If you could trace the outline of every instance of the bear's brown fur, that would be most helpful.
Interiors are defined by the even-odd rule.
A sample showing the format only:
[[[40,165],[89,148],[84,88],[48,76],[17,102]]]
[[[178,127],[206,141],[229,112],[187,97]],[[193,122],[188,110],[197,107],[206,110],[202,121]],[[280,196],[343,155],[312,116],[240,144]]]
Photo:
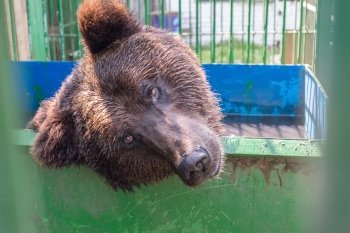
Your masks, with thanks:
[[[187,185],[197,185],[207,178],[218,174],[223,157],[219,136],[223,133],[222,120],[217,98],[211,91],[203,71],[196,57],[191,50],[181,39],[162,30],[146,26],[137,21],[121,2],[110,0],[84,0],[78,11],[78,18],[85,54],[72,73],[64,82],[55,96],[43,102],[30,125],[39,132],[31,149],[34,158],[41,164],[49,167],[58,168],[71,165],[86,165],[105,178],[114,189],[130,190],[143,184],[154,183],[174,173],[180,174],[178,168],[181,161],[193,151],[201,147],[211,158],[204,169],[201,163],[201,177],[191,178],[179,175]]]

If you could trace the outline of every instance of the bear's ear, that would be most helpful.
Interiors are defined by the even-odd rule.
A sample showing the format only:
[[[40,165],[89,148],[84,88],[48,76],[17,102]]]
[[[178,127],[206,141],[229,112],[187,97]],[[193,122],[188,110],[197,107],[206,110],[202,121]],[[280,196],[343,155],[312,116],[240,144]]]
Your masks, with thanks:
[[[31,152],[35,159],[42,165],[50,167],[59,168],[64,166],[68,166],[72,164],[76,164],[78,165],[83,162],[79,158],[79,152],[77,148],[77,145],[75,133],[75,128],[68,114],[56,109],[52,109],[52,106],[48,107],[46,106],[40,108],[36,114],[45,115],[44,121],[37,127],[38,133],[31,148]]]
[[[99,52],[115,41],[126,38],[140,31],[141,31],[141,26],[128,10],[126,6],[118,0],[84,0],[80,6],[77,13],[80,32],[81,32],[84,43],[92,54]]]

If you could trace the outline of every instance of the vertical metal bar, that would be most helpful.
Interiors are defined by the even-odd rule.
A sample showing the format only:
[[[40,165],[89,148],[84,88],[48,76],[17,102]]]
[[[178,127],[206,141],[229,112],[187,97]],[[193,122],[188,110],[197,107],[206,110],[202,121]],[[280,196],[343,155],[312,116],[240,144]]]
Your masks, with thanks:
[[[195,16],[196,20],[196,32],[195,41],[196,39],[195,47],[197,55],[199,54],[199,0],[196,0],[196,12]]]
[[[305,16],[304,20],[305,28],[304,27],[305,32],[303,40],[304,41],[303,46],[303,63],[305,63],[306,50],[305,45],[306,47],[306,42],[308,34],[307,32],[309,28],[308,27],[308,0],[305,0]]]
[[[138,16],[140,20],[142,18],[141,13],[142,12],[141,9],[141,0],[138,0]]]
[[[242,0],[242,17],[241,21],[242,25],[241,24],[242,31],[241,44],[242,50],[242,54],[241,61],[242,63],[245,59],[245,40],[244,42],[245,32],[244,28],[245,22],[245,0]]]
[[[193,1],[189,0],[189,38],[190,46],[193,47],[192,42],[192,35],[193,37],[192,28],[192,2]]]
[[[223,63],[223,54],[224,50],[223,35],[224,32],[223,27],[223,0],[221,0],[220,15],[220,22],[221,26],[220,30],[221,34],[221,38],[220,42],[221,46],[221,63]]]
[[[78,58],[81,58],[82,54],[81,38],[80,31],[79,32],[78,22],[76,22],[76,26],[77,40],[78,56]],[[75,8],[78,9],[79,4],[80,0],[75,0],[76,6]]]
[[[233,16],[234,4],[234,0],[230,0],[230,33],[229,50],[229,63],[233,63],[234,59],[234,46],[233,29]]]
[[[65,35],[64,24],[63,13],[62,0],[58,0],[58,6],[59,20],[59,24],[60,40],[61,58],[62,60],[66,60],[66,56]]]
[[[273,9],[274,14],[274,18],[273,33],[273,50],[272,59],[272,63],[275,64],[275,59],[274,59],[276,52],[276,5],[277,0],[275,0],[274,3],[274,11]]]
[[[296,62],[296,55],[297,57],[296,49],[298,45],[298,41],[296,37],[297,37],[294,33],[293,38],[293,48],[292,52],[293,64],[297,63]],[[295,10],[294,8],[295,13],[294,26],[294,30],[297,31],[297,25],[298,19],[297,15],[298,11],[298,1],[295,1]]]
[[[202,63],[202,7],[201,2],[203,1],[199,1],[199,25],[200,39],[199,37],[200,41],[199,54],[200,60]]]
[[[303,14],[304,14],[303,10],[303,6],[304,0],[300,0],[300,18],[299,33],[299,37],[298,41],[299,39],[298,48],[298,62],[300,65],[301,61],[302,48],[303,26]]]
[[[149,24],[148,19],[148,1],[150,0],[144,0],[144,21],[145,25],[148,25]]]
[[[13,58],[14,60],[18,60],[18,50],[17,35],[16,30],[17,32],[16,26],[15,15],[14,13],[13,0],[9,0],[8,3],[9,1],[10,18],[11,32],[12,36],[12,40]]]
[[[247,55],[246,63],[250,63],[250,49],[251,43],[250,39],[251,33],[251,10],[252,0],[248,0],[248,25],[247,32],[248,30],[247,35],[247,42],[246,57]]]
[[[265,0],[265,12],[264,33],[264,37],[263,54],[263,63],[266,64],[267,62],[267,43],[268,31],[268,27],[269,7],[269,0]]]
[[[130,10],[130,0],[126,0],[127,6]]]
[[[165,4],[164,0],[161,0],[161,27],[164,28],[165,28]]]
[[[180,0],[178,1],[178,5],[179,17],[178,15],[179,19],[179,34],[182,35],[182,7],[181,3],[182,5],[182,0]]]
[[[283,17],[282,34],[282,41],[281,50],[282,48],[281,55],[281,63],[284,64],[285,64],[285,39],[286,23],[286,14],[287,16],[286,7],[286,0],[284,0],[283,3]]]
[[[211,53],[211,63],[215,63],[216,61],[216,0],[212,0],[212,33]]]
[[[253,11],[252,18],[253,16],[252,29],[252,44],[251,42],[252,46],[252,63],[255,63],[255,24],[256,8],[256,0],[253,0]]]
[[[41,7],[42,12],[41,12],[44,25],[44,43],[46,56],[46,60],[50,60],[49,42],[48,33],[48,32],[47,13],[46,15],[47,8],[46,1],[44,0],[41,1],[42,9]]]
[[[48,18],[48,23],[49,27],[54,26],[56,22],[56,8],[52,5],[54,5],[54,2],[53,1],[49,1],[47,2],[48,6],[47,10],[48,9],[47,13],[49,17]],[[56,39],[58,38],[54,37],[51,37],[50,39],[50,33],[49,35],[49,43],[51,58],[51,60],[58,60],[58,57],[56,51],[59,49],[56,49],[58,43]]]

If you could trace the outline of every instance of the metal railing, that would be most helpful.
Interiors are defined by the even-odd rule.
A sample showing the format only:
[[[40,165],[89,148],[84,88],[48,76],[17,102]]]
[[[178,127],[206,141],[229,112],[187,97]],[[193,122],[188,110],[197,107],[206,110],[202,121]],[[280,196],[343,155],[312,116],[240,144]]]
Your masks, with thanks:
[[[146,24],[164,28],[173,33],[181,35],[186,42],[190,44],[199,57],[202,63],[250,63],[273,64],[287,64],[304,63],[314,67],[317,11],[317,0],[124,0],[130,9]],[[60,0],[28,1],[26,1],[30,49],[30,59],[41,60],[75,60],[81,57],[82,51],[76,18],[76,10],[81,0],[64,1]],[[17,44],[13,42],[13,59],[17,59]],[[11,7],[12,1],[24,1],[26,0],[6,0]],[[16,30],[15,25],[11,24],[12,30]],[[13,9],[10,15],[17,14]]]

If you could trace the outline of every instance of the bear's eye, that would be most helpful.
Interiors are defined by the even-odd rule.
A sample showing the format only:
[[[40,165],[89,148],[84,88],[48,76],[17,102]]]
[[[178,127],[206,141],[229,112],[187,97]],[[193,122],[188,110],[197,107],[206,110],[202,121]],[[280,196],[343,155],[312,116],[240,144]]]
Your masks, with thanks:
[[[130,145],[131,144],[133,143],[135,139],[134,138],[132,135],[125,135],[124,137],[124,141],[125,143]]]
[[[150,92],[150,96],[153,102],[157,101],[159,97],[159,89],[157,88],[152,88]]]

